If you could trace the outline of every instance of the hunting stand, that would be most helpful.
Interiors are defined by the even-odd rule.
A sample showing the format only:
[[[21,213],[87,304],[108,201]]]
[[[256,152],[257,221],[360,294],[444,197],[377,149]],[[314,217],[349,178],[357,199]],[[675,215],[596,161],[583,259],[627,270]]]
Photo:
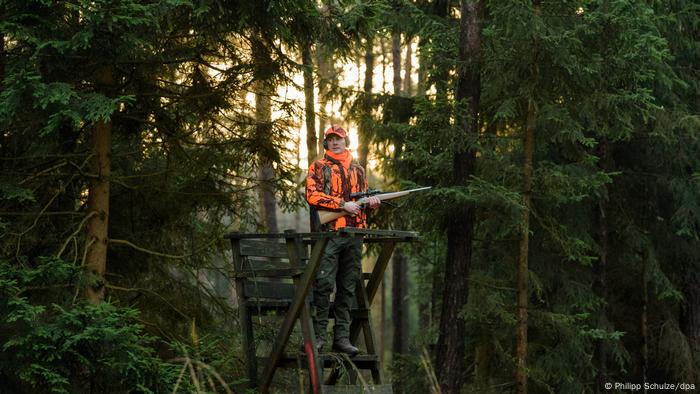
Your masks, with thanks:
[[[315,394],[319,393],[360,392],[391,393],[391,385],[382,385],[380,363],[371,326],[370,308],[384,275],[387,265],[397,243],[411,241],[418,237],[416,232],[346,228],[337,232],[309,233],[298,233],[292,230],[273,234],[254,234],[230,233],[225,237],[231,240],[233,261],[233,274],[238,301],[243,343],[249,386],[257,388],[263,393],[268,393],[277,368],[298,368],[301,363],[308,371],[311,391]],[[380,243],[379,254],[371,272],[363,273],[356,288],[356,306],[350,311],[353,319],[350,329],[350,341],[356,343],[362,331],[367,352],[351,357],[330,353],[317,353],[309,304],[309,293],[315,279],[325,247],[331,237],[363,237],[363,243]],[[268,356],[259,360],[264,366],[262,374],[258,375],[258,361],[254,336],[253,316],[276,313],[283,319]],[[342,361],[348,371],[370,370],[374,386],[334,386],[338,378],[338,365]],[[285,351],[297,319],[300,323],[304,352],[295,344]],[[323,373],[326,368],[331,368],[322,385]]]

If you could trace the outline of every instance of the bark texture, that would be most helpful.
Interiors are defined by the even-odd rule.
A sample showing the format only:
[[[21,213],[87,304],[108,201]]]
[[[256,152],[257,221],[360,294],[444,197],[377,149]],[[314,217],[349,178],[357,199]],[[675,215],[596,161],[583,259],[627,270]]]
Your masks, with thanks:
[[[439,338],[436,351],[436,364],[455,367],[437,368],[439,383],[443,394],[459,394],[466,379],[463,368],[457,366],[464,365],[466,358],[465,350],[466,324],[460,314],[467,302],[469,273],[471,263],[475,208],[469,203],[457,208],[446,224],[447,242],[447,254]],[[468,108],[465,115],[458,118],[464,141],[462,148],[456,152],[453,161],[454,185],[466,185],[474,170],[476,155],[472,144],[478,133],[478,113],[480,98],[481,31],[480,18],[483,7],[483,0],[461,0],[460,5],[461,15],[459,45],[459,63],[463,65],[458,71],[458,78],[456,88],[456,100],[468,100]]]
[[[521,221],[517,271],[517,312],[516,345],[516,392],[523,394],[527,392],[527,377],[526,370],[527,366],[528,332],[528,301],[529,287],[528,283],[529,265],[529,240],[530,224],[531,194],[533,167],[534,144],[536,113],[536,105],[531,99],[528,105],[528,113],[523,143],[523,153],[522,188],[521,192],[523,209]]]
[[[392,307],[393,335],[392,352],[394,356],[408,353],[408,310],[407,293],[408,289],[407,266],[407,258],[401,249],[398,247],[393,256],[392,275]],[[393,387],[395,393],[400,394],[411,391],[400,381],[394,380]]]
[[[254,61],[261,71],[256,82],[255,100],[256,133],[259,141],[272,141],[272,119],[271,98],[274,93],[274,88],[269,79],[269,73],[265,71],[270,67],[271,61],[269,51],[265,44],[262,40],[253,40],[254,46],[253,51]],[[258,178],[260,185],[259,193],[260,197],[263,221],[265,228],[268,232],[278,232],[276,212],[275,179],[275,172],[272,164],[273,160],[271,149],[261,149],[259,156]]]
[[[314,88],[314,75],[313,71],[314,67],[312,54],[311,43],[302,47],[302,59],[304,66],[304,84],[305,106],[305,122],[307,133],[306,137],[307,155],[307,161],[309,166],[315,161],[318,155],[318,141],[316,133],[316,118],[315,114],[316,110]]]
[[[86,225],[86,240],[87,244],[86,259],[86,269],[93,279],[86,289],[86,296],[89,302],[95,304],[101,303],[105,297],[105,276],[107,260],[109,214],[112,124],[111,120],[101,120],[96,123],[92,130],[91,141],[91,158],[89,166],[89,173],[93,176],[90,181],[88,192],[88,212],[91,216]],[[97,70],[95,78],[97,90],[107,93],[114,83],[113,70],[111,66],[103,65]]]
[[[400,95],[401,93],[402,82],[401,73],[401,34],[398,30],[394,30],[392,34],[392,49],[393,89],[395,95]]]
[[[371,134],[370,127],[371,122],[372,100],[371,96],[373,87],[374,63],[375,58],[374,53],[374,40],[368,37],[365,50],[365,67],[364,83],[363,87],[364,95],[361,102],[362,107],[361,120],[359,126],[359,145],[358,149],[360,165],[368,171],[367,166],[369,151],[370,138]]]

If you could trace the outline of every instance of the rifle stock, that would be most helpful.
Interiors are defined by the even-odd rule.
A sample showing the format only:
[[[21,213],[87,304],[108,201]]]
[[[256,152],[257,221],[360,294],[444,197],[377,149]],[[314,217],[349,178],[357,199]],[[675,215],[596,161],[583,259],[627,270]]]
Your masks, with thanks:
[[[350,214],[346,211],[342,210],[340,211],[336,211],[318,210],[320,224],[325,224],[343,216]],[[384,200],[388,200],[404,196],[417,191],[427,190],[432,187],[420,187],[422,188],[411,189],[402,191],[376,194],[374,197],[376,197],[383,201]],[[368,198],[362,198],[356,202],[361,205],[366,205]]]

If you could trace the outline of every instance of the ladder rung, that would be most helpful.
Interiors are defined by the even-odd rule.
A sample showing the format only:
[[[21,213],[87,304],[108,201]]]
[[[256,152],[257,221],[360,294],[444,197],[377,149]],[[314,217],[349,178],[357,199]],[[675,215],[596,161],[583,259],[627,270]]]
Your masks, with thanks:
[[[378,355],[360,354],[350,358],[350,361],[352,361],[358,369],[375,370],[379,369]],[[329,368],[333,366],[336,361],[348,361],[344,356],[338,353],[326,353],[324,352],[319,355],[324,364],[324,368]],[[278,367],[287,368],[298,368],[298,358],[289,354],[284,354],[280,360]],[[299,357],[301,357],[303,366],[306,362],[306,353],[299,353]],[[262,366],[267,362],[267,358],[258,359]]]
[[[259,314],[263,315],[271,311],[286,312],[291,304],[291,299],[284,300],[264,299],[246,299],[246,305],[252,314]],[[350,314],[351,318],[359,320],[366,320],[369,315],[369,309],[351,309]],[[329,312],[329,319],[335,319],[332,306]]]
[[[235,278],[248,278],[271,277],[288,278],[302,275],[304,270],[303,268],[265,268],[263,269],[252,270],[248,269],[242,270],[237,271],[234,275]]]

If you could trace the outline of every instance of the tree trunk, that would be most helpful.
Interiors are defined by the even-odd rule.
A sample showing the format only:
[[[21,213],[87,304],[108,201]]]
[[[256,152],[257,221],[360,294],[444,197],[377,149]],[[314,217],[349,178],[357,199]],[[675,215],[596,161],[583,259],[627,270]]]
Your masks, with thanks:
[[[462,366],[466,359],[465,348],[466,326],[460,314],[468,300],[468,279],[471,260],[475,210],[474,206],[466,204],[458,207],[447,222],[447,256],[439,337],[436,352],[436,363],[450,367],[438,369],[438,378],[443,394],[459,394],[466,379]],[[478,114],[480,94],[481,27],[480,22],[483,0],[462,0],[460,4],[461,15],[459,45],[459,63],[463,65],[458,71],[456,94],[456,101],[468,100],[469,106],[465,114],[457,118],[465,139],[472,138],[478,134]],[[453,161],[454,185],[466,185],[474,170],[476,155],[473,147],[466,144],[464,149],[455,153]]]
[[[393,256],[392,273],[392,320],[394,324],[393,331],[392,351],[394,363],[397,359],[395,355],[400,354],[406,354],[408,350],[408,324],[407,289],[408,285],[407,274],[407,258],[401,249],[398,247]],[[406,389],[397,378],[394,381],[394,392],[398,394],[402,394]]]
[[[386,84],[387,52],[387,47],[385,39],[382,35],[379,39],[380,41],[381,52],[382,64],[382,86],[381,91],[384,92],[386,91]]]
[[[371,119],[372,101],[373,78],[374,72],[374,39],[370,36],[367,40],[365,51],[365,62],[366,68],[364,78],[364,95],[362,99],[362,108],[361,119],[359,127],[359,145],[358,149],[360,165],[367,170],[367,163],[369,150]]]
[[[426,71],[425,62],[421,59],[423,50],[424,50],[427,42],[422,36],[419,40],[418,49],[418,59],[417,84],[417,97],[424,97],[426,92]]]
[[[411,76],[412,72],[412,56],[413,58],[412,50],[411,39],[408,35],[406,38],[406,54],[404,70],[405,70],[403,91],[404,95],[409,96],[412,94],[412,89],[413,89]]]
[[[443,394],[459,394],[466,378],[464,373],[466,328],[464,319],[459,315],[468,301],[468,278],[471,255],[471,240],[473,236],[473,209],[469,207],[462,207],[451,220],[447,229],[447,256],[439,335],[436,352],[436,364],[446,366],[438,369],[438,378]]]
[[[273,233],[278,232],[276,212],[276,199],[274,191],[274,180],[275,178],[274,169],[269,159],[263,158],[258,171],[258,178],[260,182],[260,190],[259,194],[262,202],[262,213],[266,230]],[[258,99],[261,95],[256,95],[256,106],[262,104]],[[261,101],[269,103],[269,98],[268,99],[264,99]],[[259,124],[258,127],[265,127],[265,124]],[[258,122],[261,122],[260,118],[258,118]]]
[[[680,319],[681,330],[686,336],[691,347],[696,354],[700,354],[700,287],[697,273],[694,272],[687,275],[687,279],[682,291],[686,301],[686,304]]]
[[[5,49],[5,45],[4,36],[1,32],[0,35],[0,91],[1,93],[4,89],[5,67],[5,56],[6,58]]]
[[[450,77],[447,66],[444,62],[444,60],[434,59],[433,62],[437,64],[438,71],[434,73],[432,80],[435,81],[436,95],[436,99],[439,103],[448,100],[448,94]],[[432,12],[437,17],[444,20],[443,23],[452,23],[448,19],[450,0],[436,0],[432,2],[433,7]]]
[[[393,76],[393,90],[395,95],[401,95],[402,80],[401,77],[401,34],[396,28],[392,34],[392,54]]]
[[[301,133],[300,129],[295,138],[296,152],[295,160],[296,168],[299,169],[298,175],[303,177],[304,173],[301,169]],[[301,209],[296,209],[294,213],[294,226],[293,228],[297,231],[303,231],[301,228]],[[299,185],[297,188],[298,191],[303,191],[304,187]],[[315,149],[315,143],[314,146]]]
[[[517,274],[517,318],[516,341],[516,392],[522,394],[527,393],[527,377],[526,373],[527,363],[527,352],[528,340],[527,336],[528,316],[528,276],[529,270],[528,266],[529,238],[529,222],[531,206],[531,192],[533,168],[534,142],[536,114],[536,106],[532,98],[528,105],[528,112],[523,144],[523,153],[522,204],[524,208],[521,215],[519,248]]]
[[[392,359],[394,363],[397,359],[394,355],[401,354],[407,353],[407,318],[406,295],[407,279],[406,258],[401,249],[397,248],[393,255],[392,274],[392,318],[393,326]],[[401,34],[396,28],[392,35],[392,55],[393,77],[393,87],[394,95],[400,96],[402,87],[401,80]],[[402,141],[400,137],[395,142],[394,159],[398,160],[402,148]],[[398,379],[394,379],[394,392],[401,394],[404,392],[404,387]]]
[[[431,315],[430,311],[431,299],[427,297],[421,297],[417,300],[418,320],[420,322],[420,326],[417,331],[420,333],[427,332],[431,326]],[[434,273],[433,264],[435,261],[434,259],[418,265],[416,274],[418,278],[434,278]],[[420,293],[424,292],[421,288]]]
[[[305,105],[305,122],[307,133],[306,137],[307,155],[308,167],[317,159],[318,154],[316,128],[314,84],[313,67],[314,69],[311,46],[310,43],[302,48],[302,61],[304,65],[304,83]]]
[[[609,240],[608,233],[609,235],[607,216],[608,209],[607,198],[608,193],[604,193],[604,196],[599,198],[597,219],[598,225],[598,242],[600,250],[599,260],[593,265],[593,288],[594,292],[603,302],[598,313],[598,320],[596,325],[598,329],[607,330],[607,317],[606,305],[608,300],[607,275]],[[607,344],[605,339],[600,339],[596,341],[594,353],[594,364],[597,370],[596,377],[596,392],[603,392],[605,383],[608,382],[607,373]],[[609,145],[607,139],[601,141],[599,154],[602,170],[606,170],[607,166]]]
[[[382,279],[380,286],[380,321],[379,332],[380,330],[379,339],[379,353],[380,361],[382,364],[385,360],[384,353],[385,353],[386,323],[386,272],[385,272]]]
[[[386,286],[387,275],[385,271],[382,279],[380,293],[381,297],[380,304],[380,316],[381,314],[379,348],[381,349],[380,360],[383,364],[385,360],[384,353],[385,348],[386,328]],[[379,37],[380,42],[382,63],[382,92],[386,91],[386,61],[387,55],[385,39],[382,35]]]
[[[479,389],[487,392],[490,390],[492,373],[492,369],[491,367],[494,356],[494,349],[492,344],[493,343],[487,340],[478,344],[475,349],[475,383]]]
[[[90,181],[88,192],[88,212],[91,216],[86,225],[86,240],[87,244],[86,259],[86,267],[88,274],[92,276],[92,280],[86,289],[86,296],[89,302],[93,304],[101,303],[105,297],[105,276],[107,259],[110,190],[111,152],[111,144],[112,124],[111,120],[99,120],[92,129],[91,150],[92,158],[89,165],[89,173],[94,176]],[[95,79],[97,91],[108,92],[114,83],[113,70],[111,66],[103,65],[97,70]]]
[[[329,99],[330,90],[327,85],[331,83],[336,79],[334,68],[334,64],[332,54],[332,50],[321,42],[317,42],[316,51],[319,79],[318,83],[319,117],[318,137],[317,139],[319,155],[323,154],[325,150],[323,146],[323,142],[324,138],[323,133],[327,127],[331,125],[332,120],[326,111],[326,109]],[[332,1],[324,0],[322,2],[321,12],[325,18],[331,18],[332,8]]]
[[[0,32],[0,93],[4,92],[5,67],[5,57],[6,59],[5,46],[4,35]],[[8,133],[2,133],[2,136],[0,140],[0,157],[7,157],[6,153],[7,145],[8,145],[5,140],[9,138]],[[0,164],[0,169],[2,169],[2,164]]]
[[[265,227],[268,232],[277,232],[276,202],[274,182],[275,178],[274,169],[272,165],[272,158],[268,155],[266,150],[261,150],[259,158],[260,162],[258,170],[258,179],[260,183],[259,195],[260,195],[263,220]],[[256,82],[255,95],[255,104],[256,132],[259,141],[271,141],[272,137],[272,121],[271,100],[274,90],[268,77],[264,75]],[[264,67],[271,62],[269,52],[264,43],[259,40],[254,40],[253,54],[255,63],[261,67]]]
[[[324,132],[326,128],[330,126],[332,121],[326,110],[329,100],[329,91],[328,84],[332,83],[333,75],[332,69],[333,65],[327,58],[330,56],[322,56],[318,55],[318,66],[320,79],[319,84],[319,123],[317,143],[318,143],[318,152],[323,153],[325,150],[323,146]],[[317,53],[319,53],[327,51],[320,46],[319,45]]]
[[[527,393],[527,363],[528,341],[528,306],[529,286],[528,282],[529,268],[529,242],[532,182],[535,141],[535,130],[537,118],[537,105],[534,100],[534,92],[531,92],[531,96],[528,101],[527,117],[523,139],[522,202],[523,210],[521,215],[519,247],[516,285],[517,291],[516,356],[516,392],[522,394]],[[535,86],[539,77],[539,70],[537,62],[538,50],[538,44],[536,40],[533,44],[533,55],[530,73]],[[539,1],[533,1],[534,11],[537,18],[540,14],[540,6]]]
[[[647,266],[648,257],[645,253],[643,257],[642,266],[642,311],[640,319],[640,325],[642,341],[642,369],[641,373],[642,377],[641,381],[647,382],[649,359],[648,355],[649,355],[648,316],[649,295],[648,288],[648,270]]]
[[[310,168],[318,156],[318,141],[316,133],[316,121],[315,110],[316,112],[315,100],[314,68],[311,45],[309,41],[302,49],[302,60],[304,67],[303,77],[304,77],[305,113],[306,136],[307,158],[307,167]],[[309,223],[313,223],[315,213],[309,209]],[[297,219],[296,228],[300,229],[299,219]]]
[[[430,325],[431,329],[440,322],[440,313],[442,309],[442,298],[444,293],[445,285],[444,281],[446,276],[444,269],[445,268],[443,264],[439,264],[433,275],[431,296]]]

